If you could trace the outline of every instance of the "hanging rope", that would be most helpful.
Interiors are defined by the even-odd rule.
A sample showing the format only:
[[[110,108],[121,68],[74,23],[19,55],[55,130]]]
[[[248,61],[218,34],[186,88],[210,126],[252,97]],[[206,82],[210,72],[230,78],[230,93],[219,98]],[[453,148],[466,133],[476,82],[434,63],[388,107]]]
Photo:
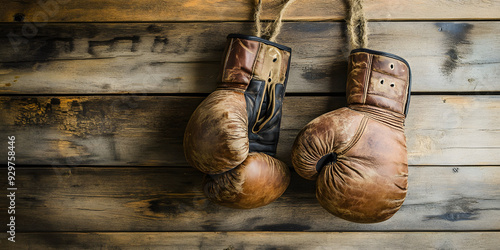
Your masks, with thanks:
[[[260,15],[262,8],[262,1],[260,0],[258,0],[257,3],[256,9],[254,14],[255,26],[256,31],[254,36],[261,37],[262,33],[261,21],[260,20]]]
[[[281,6],[280,10],[279,15],[273,22],[269,22],[263,29],[260,17],[262,10],[262,1],[258,0],[256,6],[254,15],[255,27],[255,36],[262,37],[267,39],[272,42],[276,42],[276,39],[281,30],[282,26],[282,20],[288,6],[292,4],[296,0],[288,0]],[[274,117],[275,113],[276,101],[275,102],[276,94],[276,88],[277,82],[272,82],[266,81],[263,95],[268,98],[267,103],[267,108],[264,110],[262,110],[262,106],[264,102],[265,98],[262,98],[258,111],[255,123],[252,127],[252,132],[257,133]]]
[[[349,13],[347,19],[347,28],[350,38],[350,43],[351,49],[364,48],[368,47],[368,36],[367,38],[368,32],[367,21],[364,14],[363,5],[363,0],[348,0],[349,8]]]
[[[268,24],[262,32],[262,28],[260,16],[262,11],[262,0],[258,0],[254,15],[255,25],[255,36],[261,37],[264,36],[269,37],[269,41],[276,42],[276,39],[281,30],[282,26],[282,19],[289,5],[290,5],[297,0],[287,0],[281,7],[280,12],[278,18],[274,20],[274,22]]]

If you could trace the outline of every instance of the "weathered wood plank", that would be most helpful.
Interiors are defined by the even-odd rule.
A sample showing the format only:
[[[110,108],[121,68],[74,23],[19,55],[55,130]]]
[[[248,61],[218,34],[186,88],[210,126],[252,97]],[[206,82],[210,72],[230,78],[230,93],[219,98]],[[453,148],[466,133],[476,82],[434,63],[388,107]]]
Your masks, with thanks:
[[[389,233],[365,232],[344,232],[340,233],[334,232],[194,232],[140,233],[97,233],[23,233],[16,236],[19,240],[16,247],[33,249],[37,248],[44,249],[74,249],[78,248],[101,249],[135,249],[139,248],[156,249],[236,249],[326,249],[332,248],[339,249],[411,249],[415,248],[424,249],[496,249],[500,243],[500,232],[393,232]]]
[[[400,211],[387,221],[374,224],[363,224],[347,222],[330,214],[320,206],[315,197],[315,184],[293,173],[291,183],[284,195],[270,205],[255,209],[243,210],[222,207],[212,203],[205,198],[201,190],[202,174],[195,169],[167,167],[163,168],[131,168],[73,167],[33,168],[17,167],[16,222],[18,232],[93,231],[247,231],[383,231],[448,230],[453,231],[476,230],[500,230],[500,192],[498,188],[500,177],[500,166],[478,167],[411,166],[409,170],[409,188],[407,198]]]
[[[47,1],[9,1],[4,3],[0,16],[0,22],[13,22],[17,13],[22,13],[27,21],[50,22],[115,22],[138,21],[203,21],[252,20],[253,9],[255,1],[251,0],[221,1],[209,1],[191,0],[187,1],[175,0],[168,0],[164,1],[154,0],[145,1],[141,0],[130,0],[125,3],[117,0],[92,0],[80,1],[58,0],[49,0]],[[410,20],[489,19],[500,19],[500,2],[495,0],[489,1],[467,0],[463,1],[449,0],[433,1],[429,0],[407,1],[401,0],[365,1],[366,14],[369,19],[386,20]],[[285,17],[286,20],[341,20],[345,18],[346,8],[345,0],[325,1],[314,0],[305,2],[301,1],[291,5]],[[276,0],[264,1],[263,11],[263,19],[274,19],[277,14],[280,1]]]
[[[35,94],[153,93],[209,93],[214,89],[227,34],[232,33],[247,33],[252,28],[250,23],[212,23],[110,24],[87,23],[83,24],[50,24],[39,30],[37,36],[9,46],[8,33],[21,35],[22,25],[0,25],[0,43],[8,45],[0,47],[0,93]],[[500,91],[500,72],[498,68],[500,64],[500,47],[492,44],[500,44],[500,22],[466,22],[462,23],[448,22],[370,22],[370,48],[400,55],[410,62],[413,75],[413,91],[422,92]],[[309,93],[344,92],[347,67],[346,59],[349,52],[342,24],[325,22],[286,23],[279,41],[293,48],[292,65],[287,93]]]
[[[167,165],[186,166],[182,148],[183,133],[189,117],[203,98],[199,97],[139,96],[112,96],[60,97],[0,97],[0,130],[6,135],[16,135],[18,162],[24,164],[67,165],[146,165],[162,166]],[[499,151],[500,147],[500,96],[419,96],[412,97],[406,129],[409,163],[415,165],[497,165],[500,161]],[[279,158],[289,163],[290,151],[294,140],[300,129],[312,119],[329,111],[345,105],[345,97],[292,97],[285,98],[278,154]],[[6,155],[6,148],[0,146],[0,155]]]

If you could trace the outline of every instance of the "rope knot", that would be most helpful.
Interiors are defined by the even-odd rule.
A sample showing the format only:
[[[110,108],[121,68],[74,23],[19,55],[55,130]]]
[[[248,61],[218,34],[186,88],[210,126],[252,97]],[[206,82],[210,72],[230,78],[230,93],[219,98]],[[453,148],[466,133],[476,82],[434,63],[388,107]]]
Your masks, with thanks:
[[[270,23],[262,30],[261,20],[260,17],[262,10],[262,0],[258,0],[257,3],[254,16],[255,26],[255,36],[260,37],[264,36],[269,38],[268,40],[272,42],[276,42],[276,39],[281,30],[282,26],[282,20],[287,8],[291,4],[297,0],[287,0],[281,7],[279,15],[274,21]]]

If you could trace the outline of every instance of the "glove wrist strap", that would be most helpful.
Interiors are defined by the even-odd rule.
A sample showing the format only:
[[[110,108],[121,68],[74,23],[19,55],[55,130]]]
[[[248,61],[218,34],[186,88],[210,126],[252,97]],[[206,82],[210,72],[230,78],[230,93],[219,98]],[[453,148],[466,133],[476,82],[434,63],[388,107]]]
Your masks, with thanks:
[[[397,130],[404,131],[404,126],[405,116],[402,114],[377,107],[376,106],[354,104],[349,106],[350,109],[357,111],[372,119],[382,123]]]

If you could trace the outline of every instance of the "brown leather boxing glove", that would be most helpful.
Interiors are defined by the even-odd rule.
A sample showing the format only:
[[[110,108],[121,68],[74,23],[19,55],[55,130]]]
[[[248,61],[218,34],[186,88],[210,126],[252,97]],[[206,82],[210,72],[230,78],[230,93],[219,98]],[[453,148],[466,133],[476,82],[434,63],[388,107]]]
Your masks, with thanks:
[[[196,109],[189,120],[184,137],[184,153],[189,164],[206,174],[203,184],[205,195],[211,200],[219,204],[236,208],[253,208],[265,205],[280,197],[289,184],[290,174],[287,166],[282,162],[274,158],[278,141],[281,117],[282,104],[288,77],[291,49],[258,37],[232,34],[228,36],[228,43],[224,57],[222,77],[216,90],[209,95]]]
[[[296,171],[304,178],[317,181],[316,196],[322,206],[331,213],[339,217],[353,222],[368,223],[380,222],[388,219],[396,213],[402,205],[406,195],[408,174],[406,140],[404,132],[404,122],[409,106],[411,74],[409,65],[403,58],[387,53],[365,49],[357,49],[352,51],[349,57],[347,88],[347,98],[348,106],[327,113],[313,120],[302,129],[295,141],[292,151],[292,162]]]

